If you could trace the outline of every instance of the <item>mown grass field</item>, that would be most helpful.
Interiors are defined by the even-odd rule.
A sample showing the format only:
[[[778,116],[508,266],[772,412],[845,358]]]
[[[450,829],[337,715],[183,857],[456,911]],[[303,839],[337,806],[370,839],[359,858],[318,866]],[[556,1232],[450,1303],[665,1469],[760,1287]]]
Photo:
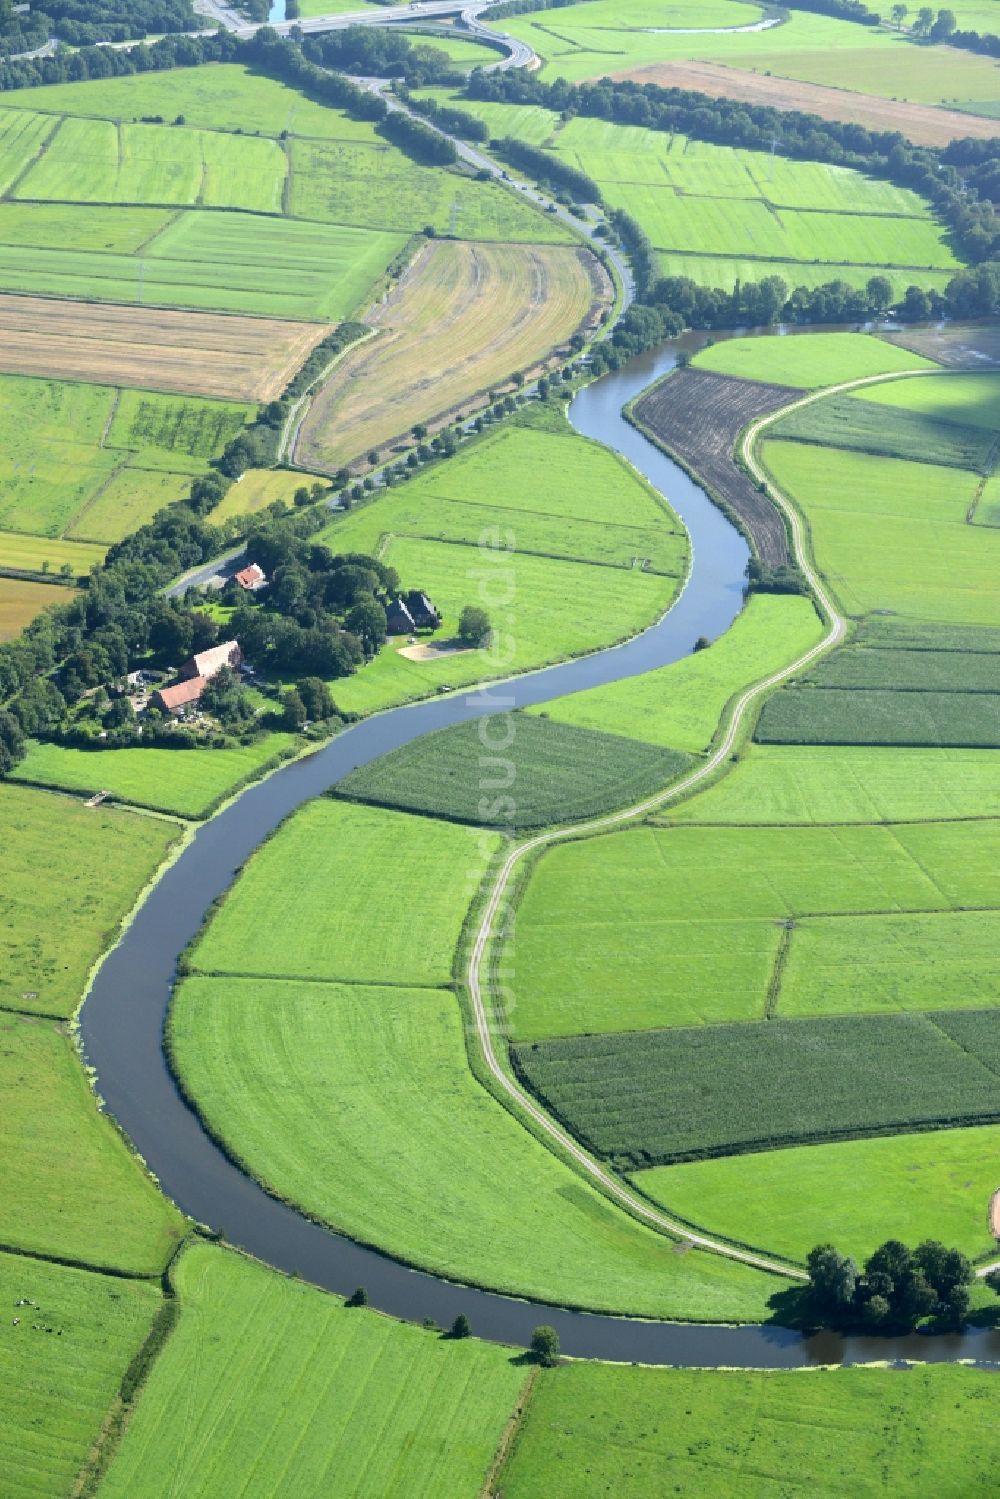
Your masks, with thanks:
[[[863,393],[828,397],[792,413],[775,423],[773,430],[776,437],[833,446],[934,465],[942,465],[984,473],[991,468],[997,433],[967,424],[932,419],[923,414],[902,409],[895,410],[889,423],[884,406],[861,397]],[[920,384],[923,380],[891,382],[895,386]]]
[[[443,1275],[564,1304],[698,1318],[759,1318],[780,1281],[712,1255],[673,1255],[667,1242],[611,1206],[530,1134],[475,1080],[469,1069],[462,1012],[452,991],[407,988],[194,978],[182,983],[171,1012],[170,1041],[173,1060],[209,1127],[272,1189],[348,1233]]]
[[[173,1274],[181,1308],[180,1321],[156,1363],[101,1490],[107,1497],[141,1495],[161,1499],[183,1492],[190,1499],[210,1499],[239,1490],[261,1494],[293,1493],[303,1499],[324,1499],[332,1493],[377,1499],[441,1495],[476,1499],[505,1427],[519,1401],[527,1374],[507,1348],[471,1339],[457,1342],[371,1312],[347,1308],[339,1300],[216,1246],[196,1242],[184,1252]]]
[[[207,751],[178,751],[150,748],[107,750],[84,750],[48,743],[30,742],[24,759],[14,769],[11,778],[90,796],[99,790],[108,790],[114,799],[196,820],[209,814],[219,800],[280,759],[295,742],[289,734],[270,734],[250,745]],[[96,814],[87,811],[88,820]]]
[[[935,368],[933,361],[867,334],[837,332],[833,333],[804,333],[791,336],[725,340],[701,351],[694,359],[696,367],[736,377],[792,386],[808,390],[880,374]],[[870,400],[872,387],[865,387],[864,398]]]
[[[777,260],[762,261],[751,256],[699,255],[693,252],[657,251],[656,262],[661,275],[688,277],[701,286],[716,287],[731,291],[737,282],[759,281],[766,276],[778,276],[790,287],[804,286],[811,289],[835,280],[861,286],[874,274],[886,275],[896,297],[902,296],[908,286],[916,285],[925,290],[934,289],[943,293],[955,271],[905,269],[882,269],[825,261],[814,263],[805,261]]]
[[[789,1372],[657,1369],[574,1363],[542,1376],[500,1480],[505,1499],[548,1499],[556,1493],[572,1493],[575,1499],[643,1499],[651,1493],[699,1494],[699,1499],[771,1499],[775,1494],[802,1492],[849,1492],[874,1499],[888,1491],[933,1499],[956,1499],[991,1488],[997,1440],[984,1434],[984,1416],[994,1396],[993,1375],[987,1371],[944,1365],[911,1366],[905,1370],[863,1367]]]
[[[15,203],[0,218],[0,286],[4,291],[102,301],[261,315],[274,318],[327,322],[350,316],[406,240],[404,235],[344,226],[226,212],[181,211],[174,215],[128,207],[118,209],[54,206],[52,214],[45,216],[45,205]],[[108,249],[93,245],[113,215],[125,216]],[[146,216],[141,240],[136,215],[155,213],[161,233],[150,227]]]
[[[968,750],[906,749],[888,752],[883,748],[769,746],[755,745],[725,777],[707,790],[664,812],[670,820],[714,823],[813,823],[910,821],[918,819],[1000,816],[1000,755],[993,751]]]
[[[876,386],[864,394],[865,399],[893,410],[893,420],[898,419],[898,413],[914,414],[932,421],[945,422],[982,428],[995,442],[1000,431],[1000,375],[962,373]]]
[[[5,1105],[0,1117],[0,1150],[5,1161],[4,1191],[0,1200],[0,1244],[31,1253],[71,1259],[131,1274],[159,1275],[185,1230],[185,1221],[138,1164],[111,1121],[100,1114],[76,1052],[62,1029],[53,1022],[0,1012],[0,1077]]]
[[[976,1259],[996,1251],[989,1229],[988,1205],[996,1186],[996,1166],[1000,1129],[993,1125],[786,1148],[706,1161],[691,1161],[635,1173],[634,1183],[652,1199],[706,1230],[748,1242],[801,1263],[818,1242],[833,1242],[860,1262],[888,1237],[915,1244],[926,1238],[938,1239]]]
[[[767,676],[795,659],[822,636],[822,626],[811,603],[802,598],[754,595],[728,631],[705,649],[669,666],[604,686],[567,696],[529,711],[558,721],[694,752],[704,749],[713,736],[725,705],[741,687]]]
[[[3,921],[0,942],[0,1006],[68,1017],[81,1000],[90,967],[113,939],[117,926],[176,839],[179,830],[175,825],[101,807],[91,809],[65,798],[6,783],[0,789],[4,835],[0,852]]]
[[[597,264],[571,248],[436,242],[424,247],[386,300],[369,315],[380,336],[347,353],[312,402],[296,445],[295,458],[306,466],[334,469],[407,434],[412,424],[447,414],[521,370],[528,370],[566,340],[588,319],[592,309],[610,298],[609,289],[596,297],[590,271]],[[462,360],[453,358],[455,348],[463,349]]]
[[[616,735],[607,735],[517,713],[496,715],[429,735],[348,775],[337,787],[338,794],[349,798],[478,825],[525,829],[578,820],[627,805],[657,791],[690,763],[684,755]]]
[[[507,950],[514,1000],[513,1031],[521,1039],[765,1018],[776,958],[786,923],[820,915],[841,921],[864,912],[887,913],[883,952],[896,952],[896,981],[903,992],[933,955],[946,964],[953,931],[942,928],[940,950],[926,941],[920,955],[890,937],[895,913],[1000,907],[1000,881],[990,872],[997,827],[989,821],[881,826],[636,829],[552,848],[536,865],[521,900]],[[891,974],[869,973],[860,948],[839,990],[844,1010],[864,1009],[870,984],[874,1009]],[[978,955],[980,985],[989,982],[988,944]],[[933,982],[925,970],[919,983]]]
[[[86,575],[93,566],[103,560],[106,550],[104,545],[48,538],[40,538],[13,532],[0,532],[0,567],[22,570],[57,573],[68,562],[75,577]]]
[[[115,1278],[4,1253],[0,1258],[0,1301],[4,1314],[0,1345],[0,1485],[6,1499],[59,1499],[71,1492],[107,1417],[127,1367],[144,1342],[161,1301],[158,1285]]]
[[[322,799],[304,806],[251,858],[196,947],[192,963],[201,972],[425,985],[446,984],[451,980],[452,960],[464,917],[489,860],[502,844],[499,836],[385,810]],[[415,871],[412,903],[398,881],[401,868]]]
[[[847,613],[858,615],[874,610],[890,610],[905,616],[948,624],[995,626],[1000,618],[994,585],[1000,560],[1000,536],[992,531],[967,525],[964,515],[975,494],[977,478],[970,474],[964,483],[955,470],[792,442],[767,441],[762,451],[766,465],[782,490],[796,501],[809,522],[815,558]]]
[[[48,607],[68,602],[71,596],[71,592],[40,583],[18,579],[2,577],[0,581],[0,642],[15,638],[31,620]]]
[[[292,507],[295,492],[302,486],[308,488],[318,480],[316,476],[288,470],[251,469],[246,472],[236,484],[232,485],[220,503],[212,511],[212,523],[219,523],[232,517],[256,514],[276,502]],[[319,479],[325,489],[329,489],[329,480]]]
[[[629,1171],[666,1162],[872,1134],[895,1134],[914,1127],[956,1125],[1000,1118],[1000,1080],[996,1072],[995,1011],[962,1013],[854,1015],[674,1029],[550,1039],[515,1047],[516,1065],[535,1093],[591,1149]]]

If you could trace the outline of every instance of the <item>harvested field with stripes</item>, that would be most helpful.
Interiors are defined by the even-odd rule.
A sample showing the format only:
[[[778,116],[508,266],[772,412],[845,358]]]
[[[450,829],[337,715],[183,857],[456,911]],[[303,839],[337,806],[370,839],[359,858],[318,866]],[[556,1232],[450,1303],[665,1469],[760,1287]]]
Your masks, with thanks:
[[[302,425],[295,449],[296,462],[322,470],[336,468],[372,448],[380,449],[418,422],[430,422],[458,412],[473,397],[521,370],[528,370],[611,302],[611,287],[605,272],[589,253],[565,247],[434,242],[418,255],[391,295],[366,319],[380,329],[379,336],[348,354],[316,397]]]
[[[86,381],[263,402],[276,398],[329,328],[325,324],[158,309],[142,309],[0,294],[0,372]]]

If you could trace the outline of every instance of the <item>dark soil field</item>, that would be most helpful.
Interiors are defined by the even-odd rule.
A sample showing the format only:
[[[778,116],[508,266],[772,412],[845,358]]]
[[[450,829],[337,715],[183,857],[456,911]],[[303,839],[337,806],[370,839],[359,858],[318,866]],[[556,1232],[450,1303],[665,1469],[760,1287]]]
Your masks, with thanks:
[[[802,392],[784,386],[744,380],[688,368],[676,371],[637,403],[633,411],[638,421],[694,474],[743,524],[761,561],[772,567],[789,562],[789,551],[784,525],[779,512],[757,489],[732,456],[740,431],[754,420],[800,397]]]
[[[907,328],[882,334],[887,341],[956,369],[988,371],[992,368],[1000,367],[1000,328],[995,325],[959,325],[945,327]]]

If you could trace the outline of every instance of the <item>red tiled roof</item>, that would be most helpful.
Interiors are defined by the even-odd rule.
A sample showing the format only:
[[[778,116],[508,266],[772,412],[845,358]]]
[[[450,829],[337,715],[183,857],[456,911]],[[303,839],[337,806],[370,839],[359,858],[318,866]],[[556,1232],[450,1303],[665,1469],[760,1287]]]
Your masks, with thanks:
[[[153,695],[164,709],[171,711],[198,699],[206,684],[206,677],[197,676],[171,686],[160,689]]]
[[[207,678],[214,675],[225,666],[237,667],[242,659],[240,649],[236,640],[229,640],[193,656],[192,664],[198,676]]]

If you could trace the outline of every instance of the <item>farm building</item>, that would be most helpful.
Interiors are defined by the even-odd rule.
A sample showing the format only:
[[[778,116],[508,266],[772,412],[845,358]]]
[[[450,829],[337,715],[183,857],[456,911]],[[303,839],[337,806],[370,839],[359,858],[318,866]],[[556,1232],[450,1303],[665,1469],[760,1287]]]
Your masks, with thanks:
[[[256,592],[267,586],[268,580],[266,575],[258,563],[253,563],[234,574],[235,580],[239,587],[247,591]]]
[[[179,674],[182,679],[202,678],[206,679],[212,677],[226,665],[236,671],[242,663],[242,653],[236,640],[230,640],[197,654],[182,666]]]
[[[441,616],[423,591],[412,590],[396,598],[387,608],[387,630],[389,634],[402,634],[421,629],[435,629],[441,622]]]
[[[199,699],[208,679],[200,675],[182,681],[171,686],[159,689],[151,695],[150,705],[173,714],[179,713],[185,708]]]

